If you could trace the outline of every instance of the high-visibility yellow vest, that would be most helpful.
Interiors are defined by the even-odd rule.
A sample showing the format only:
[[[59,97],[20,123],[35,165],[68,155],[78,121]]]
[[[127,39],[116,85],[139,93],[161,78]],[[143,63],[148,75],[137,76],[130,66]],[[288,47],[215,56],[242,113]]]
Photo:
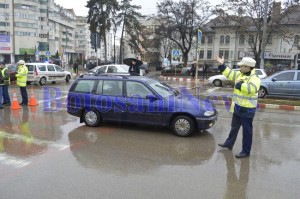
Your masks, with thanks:
[[[244,82],[241,87],[241,90],[234,88],[234,90],[232,98],[232,102],[230,110],[231,113],[232,111],[233,113],[235,104],[236,104],[242,107],[249,108],[256,108],[257,106],[258,92],[260,87],[261,81],[259,77],[255,74],[255,70],[254,69],[252,70],[250,75],[249,76],[244,74],[239,71],[234,71],[227,67],[223,72],[222,74],[228,78],[230,80],[235,82],[235,84],[238,82],[242,81]]]
[[[21,87],[25,87],[27,82],[27,80],[28,68],[24,65],[22,65],[18,67],[18,74],[16,74],[17,80],[17,85]]]

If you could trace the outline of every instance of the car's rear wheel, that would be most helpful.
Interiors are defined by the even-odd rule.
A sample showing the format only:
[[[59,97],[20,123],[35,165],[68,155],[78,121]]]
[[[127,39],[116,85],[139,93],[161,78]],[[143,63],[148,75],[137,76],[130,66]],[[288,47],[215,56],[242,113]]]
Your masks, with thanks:
[[[264,98],[266,96],[267,92],[266,88],[262,87],[261,86],[258,92],[258,97],[260,98]]]
[[[98,126],[102,120],[101,116],[99,112],[95,110],[88,110],[90,111],[85,111],[83,115],[83,119],[86,125],[92,127]]]
[[[40,85],[45,85],[47,81],[45,77],[42,77],[39,82]]]
[[[186,137],[192,134],[195,129],[195,125],[193,121],[190,117],[186,116],[178,116],[173,120],[172,125],[172,127],[174,134],[178,135],[176,136]]]
[[[222,85],[222,81],[217,79],[218,80],[214,80],[213,83],[213,85],[216,87],[221,87]]]
[[[71,78],[71,76],[69,75],[67,75],[65,81],[66,79],[66,81],[68,84]]]

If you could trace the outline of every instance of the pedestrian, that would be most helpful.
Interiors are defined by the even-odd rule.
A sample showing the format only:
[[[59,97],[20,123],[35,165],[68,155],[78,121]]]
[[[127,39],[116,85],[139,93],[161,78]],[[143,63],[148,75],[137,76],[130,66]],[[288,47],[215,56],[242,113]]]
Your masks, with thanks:
[[[139,76],[140,74],[140,68],[137,64],[137,60],[136,59],[132,59],[131,62],[128,72],[129,73],[132,75],[134,75]]]
[[[3,88],[3,101],[2,105],[6,106],[10,106],[11,104],[10,98],[9,94],[8,89],[10,82],[10,75],[7,67],[5,67],[5,63],[4,62],[0,62],[0,69],[2,74],[0,75],[2,76],[4,81]],[[2,102],[1,100],[0,102]]]
[[[254,70],[256,62],[255,60],[249,57],[245,57],[236,65],[240,66],[240,71],[235,71],[225,66],[224,62],[224,58],[217,57],[217,61],[221,64],[218,67],[221,72],[225,76],[230,80],[235,82],[235,84],[232,98],[232,102],[230,110],[233,114],[231,124],[231,129],[228,137],[223,144],[218,144],[219,146],[227,149],[232,150],[238,134],[240,128],[242,125],[243,131],[242,151],[235,156],[238,158],[244,158],[250,155],[252,145],[253,131],[253,119],[255,115],[257,105],[258,91],[260,87],[261,82],[260,78],[256,75]]]
[[[195,64],[192,64],[191,70],[192,74],[192,78],[195,78],[196,68]]]
[[[76,61],[73,65],[73,70],[76,75],[78,75],[78,65]]]
[[[207,78],[206,79],[209,77],[207,75],[209,66],[208,65],[207,63],[204,63],[203,70],[203,79]]]
[[[20,88],[20,90],[22,98],[22,102],[19,104],[22,106],[27,106],[28,104],[28,98],[26,86],[27,82],[27,79],[28,69],[25,65],[25,61],[23,60],[19,60],[18,65],[18,71],[16,72],[17,84]]]

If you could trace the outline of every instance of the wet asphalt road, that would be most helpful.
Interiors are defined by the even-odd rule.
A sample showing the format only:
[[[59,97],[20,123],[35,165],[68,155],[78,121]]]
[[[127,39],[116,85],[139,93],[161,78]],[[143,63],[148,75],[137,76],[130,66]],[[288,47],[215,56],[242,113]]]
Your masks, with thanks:
[[[292,198],[298,198],[300,183],[300,155],[299,151],[300,139],[299,129],[300,113],[296,111],[285,111],[261,109],[257,114],[254,123],[254,136],[252,153],[250,158],[240,160],[233,156],[241,150],[241,131],[233,151],[221,150],[217,145],[225,140],[230,129],[231,114],[226,111],[225,107],[218,106],[219,118],[216,124],[206,132],[198,132],[188,138],[175,137],[170,130],[157,127],[126,125],[107,123],[100,127],[92,128],[79,123],[78,119],[66,113],[64,102],[69,85],[47,85],[58,87],[58,89],[47,87],[32,87],[40,106],[24,108],[18,111],[12,111],[7,108],[0,111],[0,198],[28,199],[37,198],[165,198]],[[42,100],[47,92],[51,92],[58,100],[48,103]],[[45,110],[53,110],[53,112],[45,112]]]

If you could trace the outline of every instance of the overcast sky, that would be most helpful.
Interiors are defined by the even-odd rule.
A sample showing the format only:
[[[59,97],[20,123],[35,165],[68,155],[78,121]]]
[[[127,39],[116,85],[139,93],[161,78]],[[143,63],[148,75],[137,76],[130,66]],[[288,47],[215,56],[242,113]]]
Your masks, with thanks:
[[[68,0],[54,0],[56,4],[58,4],[65,8],[69,9],[73,8],[74,11],[77,16],[87,16],[88,9],[85,7],[87,3],[87,0],[72,0],[74,1]],[[145,15],[154,14],[156,14],[156,2],[160,1],[158,0],[132,0],[132,4],[136,5],[140,5],[142,6],[141,13]],[[216,2],[221,2],[221,0],[213,0],[215,1],[209,1],[214,5],[218,3]]]

